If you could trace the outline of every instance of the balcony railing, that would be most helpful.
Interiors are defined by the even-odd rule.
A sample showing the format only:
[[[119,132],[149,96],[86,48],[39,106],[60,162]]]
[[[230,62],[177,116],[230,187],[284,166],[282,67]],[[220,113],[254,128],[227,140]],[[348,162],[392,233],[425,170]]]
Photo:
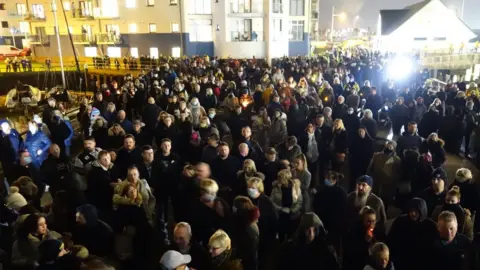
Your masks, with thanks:
[[[44,21],[46,20],[46,16],[38,14],[30,13],[28,13],[24,15],[24,20],[27,21]]]
[[[263,41],[264,39],[263,34],[263,30],[262,32],[258,31],[246,32],[235,31],[231,31],[231,41],[234,42],[250,42]]]
[[[32,35],[28,37],[29,39],[30,44],[47,45],[50,43],[49,38],[48,36],[44,35]]]
[[[235,5],[232,3],[230,7],[230,13],[252,13],[252,9],[251,6],[242,4]]]
[[[272,10],[274,14],[283,14],[283,6],[281,2],[273,2],[273,6]]]
[[[93,35],[83,34],[79,34],[81,35],[72,35],[73,43],[76,44],[95,44],[96,42],[96,37]]]
[[[72,10],[72,14],[74,18],[82,20],[94,20],[93,12],[87,12],[84,10],[78,9],[74,9],[76,10]]]
[[[110,34],[104,33],[102,34],[97,34],[96,36],[96,40],[97,44],[122,44],[122,40],[120,35]]]

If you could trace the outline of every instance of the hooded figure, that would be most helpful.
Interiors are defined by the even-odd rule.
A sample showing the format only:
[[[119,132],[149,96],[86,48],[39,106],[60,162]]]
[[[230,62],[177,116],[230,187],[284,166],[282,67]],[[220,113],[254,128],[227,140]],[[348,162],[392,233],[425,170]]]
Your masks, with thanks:
[[[418,261],[423,255],[423,249],[425,246],[425,241],[436,234],[436,225],[434,221],[428,218],[427,207],[426,203],[423,199],[417,198],[413,198],[408,204],[406,209],[408,213],[398,217],[394,220],[387,238],[387,243],[392,253],[392,259],[397,269],[403,270],[412,269],[419,269]]]
[[[16,130],[12,128],[8,120],[1,120],[0,123],[1,130],[0,133],[0,161],[5,175],[9,175],[9,170],[19,158],[19,150],[23,148],[23,139]]]
[[[307,212],[302,216],[297,230],[292,239],[281,246],[275,269],[285,270],[296,269],[308,269],[312,268],[317,269],[329,269],[333,270],[340,269],[336,253],[334,249],[329,242],[328,235],[321,220],[315,213]]]
[[[357,133],[352,138],[352,142],[348,152],[350,153],[349,157],[351,161],[350,164],[351,179],[355,179],[362,175],[366,174],[368,168],[374,154],[374,142],[370,135],[365,127],[361,127],[357,129]],[[350,186],[350,190],[352,190],[356,182],[351,181],[352,185]]]

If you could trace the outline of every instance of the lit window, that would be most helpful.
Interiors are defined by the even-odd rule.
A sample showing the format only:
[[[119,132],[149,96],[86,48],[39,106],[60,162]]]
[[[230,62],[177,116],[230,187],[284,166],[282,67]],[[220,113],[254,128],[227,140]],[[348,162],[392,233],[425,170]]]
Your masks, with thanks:
[[[211,14],[211,0],[190,0],[189,7],[189,14]]]
[[[97,57],[97,47],[85,47],[85,56],[88,57]]]
[[[153,0],[146,0],[146,5],[149,6],[154,6],[155,5],[155,1]]]
[[[158,48],[156,47],[151,47],[149,51],[149,54],[151,58],[153,58],[158,59],[159,55]]]
[[[302,41],[305,39],[303,38],[304,32],[304,21],[291,21],[290,23],[290,27],[289,40],[294,41]]]
[[[151,33],[155,33],[157,32],[157,28],[155,23],[150,23],[149,26],[149,32]]]
[[[128,25],[128,29],[130,33],[136,33],[137,31],[137,25],[136,23],[132,23]]]
[[[191,20],[189,23],[189,38],[191,42],[206,42],[211,41],[213,40],[212,35],[212,21],[210,20]]]
[[[74,31],[73,27],[69,26],[68,28],[68,32],[71,34],[75,33],[74,32]]]
[[[171,27],[172,32],[178,32],[180,31],[179,27],[180,28],[178,23],[173,23],[172,22]]]
[[[118,0],[104,0],[102,1],[101,12],[102,13],[101,15],[105,17],[111,17],[113,18],[118,17],[119,13],[118,8]]]
[[[135,58],[138,58],[139,56],[138,48],[134,47],[130,48],[130,55]]]
[[[19,28],[22,33],[29,33],[30,31],[29,23],[27,22],[19,22]]]
[[[136,0],[126,0],[125,2],[126,8],[135,8],[136,6]]]
[[[32,7],[32,12],[34,16],[34,17],[44,19],[45,17],[45,13],[43,5],[39,4],[33,4]]]
[[[290,0],[290,15],[293,16],[304,16],[304,0]]]
[[[172,50],[172,57],[179,58],[181,53],[181,51],[180,47],[173,47]]]
[[[27,11],[26,4],[16,4],[17,11],[17,15],[26,15],[27,13]]]
[[[273,39],[274,41],[278,41],[281,40],[282,36],[282,20],[280,19],[273,19],[273,28],[274,34]]]
[[[121,48],[119,47],[108,47],[107,50],[107,55],[110,57],[116,58],[120,58],[121,56]]]
[[[69,1],[64,1],[63,3],[63,7],[65,11],[69,11],[71,10],[71,6]]]
[[[178,0],[170,0],[170,5],[178,5]]]

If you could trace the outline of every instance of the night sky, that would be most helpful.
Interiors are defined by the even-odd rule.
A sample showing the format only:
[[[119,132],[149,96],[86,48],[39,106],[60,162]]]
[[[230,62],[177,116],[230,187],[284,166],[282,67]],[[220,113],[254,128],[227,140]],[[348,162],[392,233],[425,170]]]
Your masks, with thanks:
[[[332,5],[335,5],[336,13],[345,12],[348,14],[348,18],[343,23],[339,20],[335,20],[335,27],[353,27],[353,20],[358,14],[359,18],[357,23],[357,27],[370,27],[374,30],[376,26],[378,19],[379,10],[384,9],[400,9],[406,6],[420,2],[422,0],[320,0],[320,17],[322,28],[326,28],[330,27],[332,9]],[[465,8],[464,19],[467,25],[472,29],[480,29],[480,0],[465,0]],[[458,11],[459,15],[461,12],[462,0],[443,0],[446,6]]]

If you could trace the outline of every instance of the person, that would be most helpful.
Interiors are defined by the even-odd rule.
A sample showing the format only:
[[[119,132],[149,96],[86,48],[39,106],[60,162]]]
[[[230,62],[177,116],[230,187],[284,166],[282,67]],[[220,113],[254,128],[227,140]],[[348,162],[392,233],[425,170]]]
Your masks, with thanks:
[[[243,268],[240,260],[236,256],[233,252],[232,248],[231,239],[225,231],[221,230],[217,230],[210,238],[208,243],[209,247],[209,252],[212,259],[212,263],[210,269],[215,270],[242,270]]]
[[[371,256],[369,260],[370,262],[362,269],[365,270],[375,270],[379,269],[384,270],[394,270],[395,268],[393,263],[390,259],[390,252],[388,246],[384,243],[380,242],[373,244],[371,251]]]
[[[230,149],[229,145],[225,142],[220,142],[217,147],[218,155],[211,163],[212,172],[213,176],[218,182],[222,188],[233,188],[233,182],[237,177],[236,173],[240,170],[241,166],[240,160],[236,157],[230,154]]]
[[[305,269],[313,267],[320,269],[329,269],[333,270],[340,269],[340,267],[336,253],[330,245],[328,234],[321,220],[315,213],[308,212],[302,215],[298,228],[293,238],[287,242],[283,244],[280,248],[278,259],[275,263],[275,269],[285,270],[290,269]]]
[[[218,135],[214,133],[209,135],[207,139],[207,143],[204,148],[203,147],[201,161],[207,163],[211,163],[211,161],[215,159],[218,155],[218,153],[217,148],[220,140]]]
[[[322,138],[320,132],[316,132],[316,130],[313,124],[309,123],[307,126],[305,134],[300,140],[300,144],[302,152],[306,154],[307,163],[308,167],[308,171],[312,174],[314,179],[316,179],[316,175],[318,171],[319,162],[320,154],[320,150],[323,146]],[[316,184],[312,184],[312,188],[316,186]]]
[[[190,255],[186,254],[186,255],[180,253],[180,252],[173,250],[169,250],[163,254],[160,260],[160,265],[162,270],[186,270],[190,269],[186,266],[191,263],[192,259]]]
[[[461,168],[456,171],[455,178],[451,185],[448,187],[451,188],[454,186],[458,186],[462,195],[460,199],[460,205],[465,209],[469,209],[473,217],[479,209],[480,205],[480,193],[477,187],[477,185],[473,178],[472,172],[466,168]]]
[[[405,157],[403,155],[404,151],[410,149],[415,148],[419,149],[422,142],[422,138],[417,134],[417,126],[416,122],[409,122],[408,125],[408,130],[402,133],[397,142],[396,152],[399,157],[401,158]]]
[[[347,201],[347,228],[355,224],[355,221],[358,220],[358,217],[364,207],[367,206],[375,211],[376,215],[376,222],[377,230],[383,233],[385,229],[385,225],[387,220],[385,208],[382,199],[372,192],[373,180],[370,176],[366,175],[358,177],[357,181],[356,190],[347,195]]]
[[[120,110],[119,112],[118,110],[117,121],[117,122],[127,134],[131,134],[133,130],[133,125],[131,121],[126,118],[126,113],[124,110]]]
[[[360,125],[365,127],[368,133],[371,137],[372,139],[376,139],[377,135],[377,129],[378,131],[377,122],[373,117],[373,114],[371,110],[367,109],[363,111],[363,116],[360,120]]]
[[[56,195],[57,191],[64,190],[68,190],[73,194],[74,184],[71,172],[71,167],[69,161],[66,157],[61,156],[61,152],[60,147],[56,144],[51,144],[49,151],[49,155],[47,159],[41,164],[40,172],[43,177],[45,183],[50,186],[50,190],[51,194]]]
[[[73,172],[73,175],[75,182],[77,190],[81,191],[85,191],[87,188],[87,180],[86,178],[89,172],[91,171],[93,162],[97,160],[99,152],[102,150],[96,147],[96,143],[95,138],[91,137],[84,138],[83,144],[84,148],[82,152],[75,157],[72,168]]]
[[[428,217],[427,203],[423,199],[416,197],[407,202],[406,213],[396,218],[393,222],[386,241],[392,252],[392,259],[397,269],[403,270],[410,269],[421,269],[421,266],[417,263],[422,260],[423,249],[425,248],[426,241],[436,234],[436,223]]]
[[[141,152],[140,148],[136,147],[136,142],[134,136],[130,134],[125,136],[123,146],[119,151],[118,149],[117,158],[115,164],[118,166],[119,174],[122,179],[126,177],[127,173],[127,169],[131,166],[137,164],[142,160],[141,156]]]
[[[270,128],[268,132],[268,136],[270,140],[270,145],[273,146],[277,145],[283,142],[284,142],[288,135],[287,128],[286,120],[282,117],[283,112],[279,109],[276,109],[272,117]]]
[[[293,162],[294,158],[300,154],[302,153],[301,148],[297,143],[297,138],[294,136],[290,136],[284,142],[279,145],[275,147],[278,157],[279,160],[285,160],[289,162]]]
[[[152,138],[148,132],[147,132],[145,127],[142,127],[142,122],[139,120],[135,120],[132,122],[133,126],[133,130],[132,134],[134,137],[136,144],[140,147],[145,146],[143,145],[148,145],[152,144],[152,140],[148,140]]]
[[[54,239],[49,239],[40,243],[38,247],[39,252],[39,256],[38,265],[35,269],[43,270],[58,269],[78,269],[80,266],[80,261],[75,258],[72,254],[66,251],[64,243],[60,240]]]
[[[294,158],[292,173],[292,177],[296,179],[300,180],[301,186],[302,195],[303,199],[302,212],[311,212],[311,206],[312,202],[311,195],[316,192],[316,184],[312,184],[312,176],[307,167],[307,160],[304,154],[301,154]]]
[[[162,121],[158,123],[156,128],[155,131],[155,139],[156,145],[161,145],[161,140],[165,138],[169,138],[172,142],[172,146],[174,150],[176,149],[177,145],[176,145],[178,133],[177,126],[173,125],[174,121],[174,117],[171,115],[166,115],[162,120],[161,118]]]
[[[374,142],[370,135],[365,127],[359,127],[356,136],[353,137],[349,155],[350,161],[350,175],[351,179],[355,180],[360,176],[366,174],[368,168],[374,154]],[[354,190],[355,183],[354,181],[350,181],[350,190]]]
[[[203,246],[207,246],[208,240],[213,231],[219,229],[226,229],[228,224],[228,220],[230,213],[230,208],[224,199],[217,197],[217,195],[219,188],[218,184],[213,180],[208,178],[200,180],[199,187],[199,197],[191,201],[188,214],[186,221],[191,225],[193,233]]]
[[[292,179],[292,175],[289,169],[283,169],[278,174],[278,180],[272,183],[273,188],[270,197],[279,216],[279,231],[278,233],[280,241],[282,241],[293,235],[294,229],[294,225],[300,217],[300,213],[303,203],[303,199],[301,189],[301,182],[297,179]]]
[[[446,194],[445,200],[444,204],[436,206],[432,214],[432,220],[437,221],[440,213],[444,211],[451,211],[456,215],[458,223],[458,228],[459,232],[466,236],[471,242],[474,236],[473,229],[473,224],[471,215],[470,211],[465,209],[459,204],[461,197],[460,188],[457,186],[452,186],[450,190]]]
[[[39,130],[36,122],[30,121],[28,124],[28,129],[27,136],[25,142],[25,147],[30,154],[32,158],[32,164],[35,168],[39,168],[48,155],[48,149],[50,148],[51,142],[49,138],[41,131]]]
[[[126,134],[122,127],[118,124],[115,124],[107,130],[107,143],[104,143],[109,147],[107,148],[117,149],[121,148],[124,143]],[[104,137],[104,132],[103,128],[104,122],[103,122],[101,127],[97,129],[97,133],[92,132],[92,136],[97,140],[101,142],[105,140]]]
[[[432,172],[431,177],[431,186],[424,190],[419,194],[419,197],[425,200],[427,204],[428,214],[429,218],[431,216],[436,206],[441,204],[445,201],[446,191],[446,185],[445,181],[447,181],[448,177],[446,171],[442,168],[437,168]]]
[[[201,270],[208,270],[210,265],[210,257],[207,251],[196,241],[192,237],[192,231],[191,227],[188,223],[184,222],[180,222],[175,225],[173,232],[173,239],[172,243],[169,247],[170,250],[175,250],[182,254],[191,256],[191,261],[186,265],[190,268]]]
[[[395,135],[399,135],[402,127],[408,122],[410,115],[410,111],[408,107],[404,104],[404,98],[402,97],[398,97],[396,103],[392,108],[390,112],[390,114],[392,121],[392,125],[393,131]]]
[[[259,236],[259,229],[257,224],[260,214],[258,207],[256,207],[248,197],[242,196],[237,196],[233,202],[232,208],[233,208],[231,229],[232,233],[232,244],[236,249],[238,258],[241,259],[243,269],[248,270],[253,270],[258,269]]]
[[[17,240],[13,243],[12,252],[12,265],[17,266],[28,266],[32,267],[39,258],[40,256],[38,248],[43,240],[54,239],[60,239],[61,235],[57,232],[48,230],[47,222],[44,216],[37,214],[29,214],[20,226],[17,233]]]
[[[470,256],[471,244],[467,237],[459,233],[458,232],[458,224],[457,219],[454,213],[449,211],[444,211],[439,215],[437,225],[438,233],[432,238],[428,242],[424,250],[424,258],[421,262],[424,267],[432,267],[432,269],[468,269],[468,265],[470,260]]]
[[[421,154],[429,153],[432,157],[432,163],[435,169],[443,165],[446,161],[446,153],[444,148],[445,142],[441,139],[439,138],[437,133],[431,133],[426,140],[421,143],[420,148],[419,150]]]
[[[369,262],[369,251],[374,244],[385,239],[385,235],[383,229],[379,229],[377,221],[377,214],[375,210],[368,206],[364,206],[357,216],[358,219],[353,227],[349,231],[346,237],[345,236],[344,246],[343,269],[350,270],[363,269],[365,265]]]
[[[265,152],[265,156],[263,164],[260,166],[260,170],[265,176],[264,184],[265,192],[265,193],[268,197],[271,193],[272,188],[272,184],[277,178],[278,172],[283,169],[284,169],[284,166],[282,162],[278,159],[277,158],[277,153],[275,149],[276,148],[270,147]]]
[[[0,133],[0,160],[4,174],[7,178],[10,174],[11,169],[14,165],[19,159],[19,152],[23,147],[23,138],[19,135],[18,131],[12,128],[8,120],[1,120],[0,123],[1,132]]]
[[[111,156],[108,151],[103,150],[98,153],[98,159],[92,163],[92,168],[87,177],[87,186],[86,195],[89,203],[95,206],[99,211],[99,215],[102,220],[109,222],[112,214],[112,200],[114,192],[114,186],[120,182],[119,176],[115,165],[111,161]]]
[[[330,146],[330,153],[332,157],[332,169],[339,172],[346,159],[346,155],[348,150],[348,137],[347,132],[345,128],[341,119],[335,119],[332,130],[332,138]]]
[[[371,175],[373,180],[373,192],[379,196],[388,205],[392,204],[392,199],[396,191],[396,183],[400,183],[401,167],[401,161],[395,151],[397,145],[395,141],[387,141],[384,147],[383,151],[375,153],[367,169],[367,175]],[[411,191],[411,187],[406,189],[409,194]]]
[[[89,253],[101,257],[111,255],[113,248],[113,241],[114,237],[112,228],[106,223],[98,218],[98,213],[95,206],[88,204],[84,204],[76,208],[75,223],[72,234],[73,240],[76,244],[81,245],[88,249]]]
[[[246,194],[247,188],[247,182],[250,178],[255,177],[262,179],[262,182],[265,178],[265,177],[262,172],[258,172],[255,164],[253,160],[249,159],[247,159],[243,162],[243,166],[242,170],[238,171],[237,174],[237,179],[233,187],[232,187],[234,195],[248,195]]]

